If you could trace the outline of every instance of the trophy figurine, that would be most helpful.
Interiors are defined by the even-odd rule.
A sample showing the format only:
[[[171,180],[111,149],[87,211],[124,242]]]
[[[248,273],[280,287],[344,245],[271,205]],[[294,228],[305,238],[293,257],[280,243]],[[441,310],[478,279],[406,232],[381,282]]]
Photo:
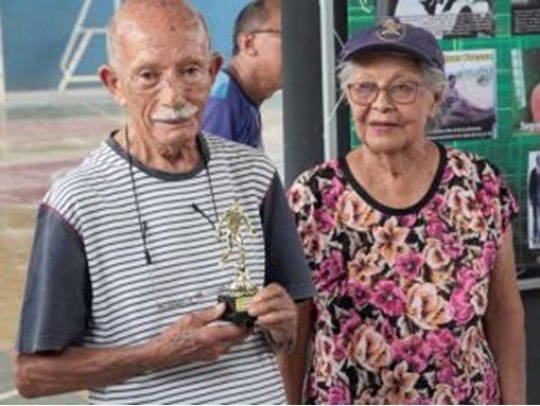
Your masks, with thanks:
[[[226,293],[218,296],[218,302],[224,302],[226,305],[226,310],[221,318],[239,325],[251,326],[256,320],[248,314],[247,310],[252,297],[256,294],[258,290],[256,286],[252,284],[249,273],[246,267],[246,252],[242,232],[245,227],[250,235],[254,235],[254,230],[247,216],[237,200],[232,205],[224,214],[217,225],[217,233],[220,240],[225,238],[227,247],[221,257],[221,264],[228,262],[230,256],[236,249],[238,252],[238,258],[236,264],[236,271],[234,279]]]

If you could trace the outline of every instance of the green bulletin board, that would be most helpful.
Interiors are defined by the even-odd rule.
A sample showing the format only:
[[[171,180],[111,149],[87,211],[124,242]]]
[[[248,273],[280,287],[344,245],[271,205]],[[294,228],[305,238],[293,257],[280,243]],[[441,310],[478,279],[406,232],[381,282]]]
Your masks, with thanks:
[[[528,195],[528,175],[535,156],[534,151],[540,152],[540,123],[533,123],[527,99],[533,85],[540,82],[540,18],[533,20],[530,16],[540,16],[540,1],[530,0],[507,0],[476,1],[414,0],[381,1],[369,0],[348,0],[348,32],[353,34],[363,27],[371,25],[397,7],[427,7],[429,2],[434,8],[452,4],[452,7],[461,7],[466,3],[485,6],[489,5],[491,25],[482,31],[463,33],[459,35],[440,33],[436,34],[445,53],[451,54],[456,51],[481,50],[495,50],[493,57],[493,108],[496,118],[492,135],[487,137],[473,136],[467,138],[449,137],[439,141],[462,150],[474,152],[487,158],[501,170],[515,195],[519,201],[520,213],[513,223],[516,258],[520,274],[526,275],[540,268],[540,243],[536,244],[532,240],[531,210]],[[518,4],[528,3],[529,9],[524,11],[511,9]],[[352,144],[357,146],[357,138],[351,123]],[[428,15],[418,19],[417,25],[422,25],[431,17]],[[431,30],[441,24],[431,23]],[[448,13],[442,12],[438,15],[446,18]],[[392,15],[402,18],[397,13]]]

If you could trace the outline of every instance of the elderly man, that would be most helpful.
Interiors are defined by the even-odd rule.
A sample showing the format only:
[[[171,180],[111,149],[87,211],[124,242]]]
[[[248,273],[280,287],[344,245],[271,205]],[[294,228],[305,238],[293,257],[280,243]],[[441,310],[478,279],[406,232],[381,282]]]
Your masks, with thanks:
[[[281,4],[279,0],[256,0],[247,4],[236,19],[233,39],[234,45],[232,58],[227,67],[219,73],[204,115],[203,128],[207,132],[254,147],[262,147],[260,105],[282,87],[281,13]]]
[[[273,353],[293,347],[297,314],[295,303],[313,295],[307,268],[278,175],[266,157],[258,151],[200,132],[203,110],[221,61],[209,48],[209,40],[202,17],[181,0],[127,0],[114,16],[109,31],[109,63],[100,70],[101,79],[116,101],[127,110],[127,124],[113,134],[79,166],[53,185],[40,206],[17,345],[16,385],[23,396],[30,397],[89,389],[91,403],[282,403],[286,398]],[[255,234],[246,236],[245,263],[252,282],[259,287],[246,312],[256,320],[251,329],[220,320],[226,306],[217,303],[217,296],[234,281],[235,261],[221,262],[220,257],[227,248],[215,231],[220,218],[238,203],[252,225]]]

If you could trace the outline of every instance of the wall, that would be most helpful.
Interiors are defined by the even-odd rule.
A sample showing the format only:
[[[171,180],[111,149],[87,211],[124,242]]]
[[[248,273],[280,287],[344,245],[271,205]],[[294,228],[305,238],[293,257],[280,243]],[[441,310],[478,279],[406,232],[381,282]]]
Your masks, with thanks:
[[[55,89],[61,79],[60,61],[83,1],[75,0],[60,2],[56,0],[1,0],[0,5],[4,46],[4,58],[6,91],[21,91]],[[213,47],[229,59],[232,47],[231,40],[235,16],[248,0],[193,0],[192,3],[207,19],[213,40]],[[79,73],[93,73],[105,60],[105,42],[102,35],[93,40],[84,56]],[[94,0],[87,22],[93,26],[104,26],[111,15],[113,0]]]

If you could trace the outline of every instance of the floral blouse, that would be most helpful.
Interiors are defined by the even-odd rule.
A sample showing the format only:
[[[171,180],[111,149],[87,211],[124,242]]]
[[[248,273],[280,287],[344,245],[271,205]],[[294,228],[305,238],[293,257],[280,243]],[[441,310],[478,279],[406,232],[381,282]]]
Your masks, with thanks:
[[[317,404],[448,403],[464,403],[473,404],[500,403],[497,368],[481,321],[487,307],[489,279],[504,232],[518,209],[515,199],[497,169],[479,156],[438,145],[440,156],[439,165],[430,190],[418,203],[409,208],[395,209],[383,205],[372,198],[353,177],[345,160],[329,161],[302,174],[289,190],[288,196],[318,293],[315,302],[316,316],[313,341],[313,358],[307,386],[308,402]]]

